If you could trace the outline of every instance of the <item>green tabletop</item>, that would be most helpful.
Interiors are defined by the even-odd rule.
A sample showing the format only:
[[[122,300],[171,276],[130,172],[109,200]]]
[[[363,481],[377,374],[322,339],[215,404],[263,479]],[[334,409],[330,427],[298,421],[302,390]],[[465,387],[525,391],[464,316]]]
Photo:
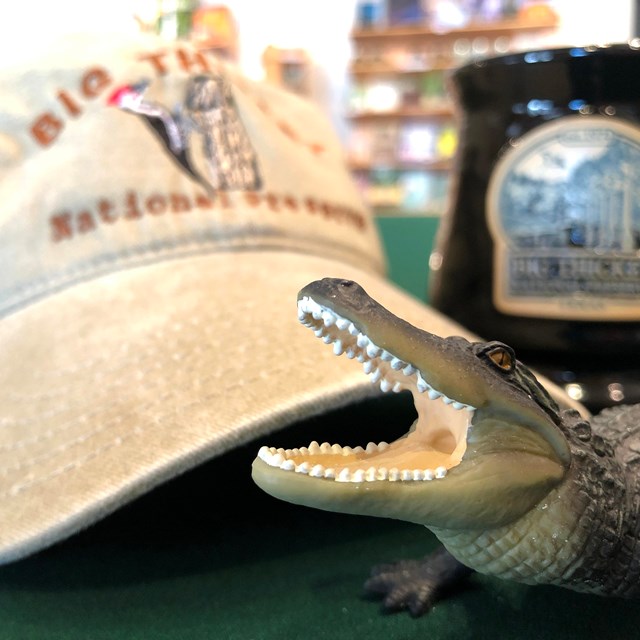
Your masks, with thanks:
[[[640,627],[640,609],[636,603],[582,595],[552,587],[530,587],[475,575],[468,590],[440,604],[428,615],[416,620],[405,614],[383,615],[378,604],[363,597],[361,586],[372,564],[407,557],[418,557],[436,547],[437,541],[425,528],[398,522],[325,513],[277,502],[252,485],[249,468],[260,441],[215,460],[167,484],[78,536],[37,556],[0,569],[0,639],[10,639],[201,639],[384,639],[583,638],[636,638]],[[287,447],[319,437],[355,445],[363,425],[372,437],[393,437],[413,419],[411,400],[403,395],[374,400],[296,425],[269,438],[269,442]]]

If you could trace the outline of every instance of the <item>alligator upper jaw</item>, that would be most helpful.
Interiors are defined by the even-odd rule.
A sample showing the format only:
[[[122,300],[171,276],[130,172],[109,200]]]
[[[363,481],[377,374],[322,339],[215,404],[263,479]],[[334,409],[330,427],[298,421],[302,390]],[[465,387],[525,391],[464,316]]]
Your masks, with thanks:
[[[485,447],[499,434],[515,430],[487,409],[486,387],[472,384],[477,372],[463,370],[472,366],[474,361],[459,360],[454,344],[401,321],[366,295],[355,283],[324,280],[302,289],[298,304],[300,321],[333,347],[334,353],[359,360],[372,381],[385,391],[411,390],[419,417],[407,435],[391,443],[374,443],[353,449],[330,443],[312,443],[307,447],[288,450],[262,447],[252,469],[255,482],[270,494],[292,502],[335,511],[393,517],[437,527],[496,526],[522,514],[543,497],[563,477],[564,467],[544,438],[529,429],[525,438],[514,447],[508,443],[509,455]],[[466,450],[472,426],[473,451]],[[348,293],[345,301],[340,290],[343,284]],[[487,491],[492,497],[492,505],[487,505]]]

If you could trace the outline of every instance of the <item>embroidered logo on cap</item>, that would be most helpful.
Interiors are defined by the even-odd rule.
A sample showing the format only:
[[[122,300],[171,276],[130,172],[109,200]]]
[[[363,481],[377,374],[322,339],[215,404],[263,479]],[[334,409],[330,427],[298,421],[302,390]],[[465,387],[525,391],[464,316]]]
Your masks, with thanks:
[[[150,127],[169,155],[184,172],[211,193],[220,190],[247,190],[254,191],[260,188],[262,182],[258,166],[257,156],[242,122],[227,81],[220,74],[202,74],[190,78],[187,84],[183,103],[172,110],[158,102],[144,97],[150,82],[146,81],[119,87],[111,95],[107,102],[139,117]]]

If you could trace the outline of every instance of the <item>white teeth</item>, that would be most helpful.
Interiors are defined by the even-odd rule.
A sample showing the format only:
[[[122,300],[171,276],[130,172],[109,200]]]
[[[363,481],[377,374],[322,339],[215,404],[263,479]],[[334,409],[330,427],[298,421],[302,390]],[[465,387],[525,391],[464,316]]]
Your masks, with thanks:
[[[336,316],[330,312],[326,311],[325,310],[322,314],[322,319],[325,327],[329,328],[329,327],[333,326],[336,322]]]
[[[371,342],[367,345],[366,350],[366,352],[369,357],[372,358],[378,357],[382,350],[373,343]]]
[[[415,382],[418,392],[423,393],[427,392],[431,400],[442,398],[445,403],[457,410],[464,408],[474,410],[464,403],[454,400],[437,391],[426,382],[417,368],[378,346],[366,335],[361,332],[352,321],[319,304],[309,297],[303,297],[298,304],[298,317],[302,323],[312,327],[316,336],[320,337],[326,344],[333,344],[333,352],[337,355],[345,354],[348,359],[357,358],[363,365],[364,372],[369,375],[372,383],[379,385],[384,393],[391,390],[398,392],[408,387],[408,383],[386,376],[391,372],[375,363],[377,359],[387,363],[390,371],[402,371],[403,376],[410,377],[417,373]],[[341,337],[337,337],[335,329],[343,333]]]
[[[350,320],[319,304],[307,295],[298,301],[298,317],[301,323],[311,328],[316,336],[332,346],[334,354],[357,360],[362,364],[363,370],[373,384],[378,385],[382,392],[400,392],[406,389],[426,395],[431,401],[440,399],[454,410],[459,411],[465,409],[471,414],[475,411],[474,407],[447,396],[435,389],[424,378],[418,368],[377,345]],[[287,450],[262,447],[257,456],[269,465],[283,469],[339,482],[404,481],[428,481],[445,478],[448,469],[443,466],[433,469],[406,469],[375,467],[353,470],[346,468],[326,468],[321,464],[314,464],[313,460],[295,464],[299,459],[320,454],[340,456],[365,456],[365,451],[362,447],[349,447],[313,442],[306,448]],[[368,443],[366,452],[369,456],[388,447],[388,443]]]
[[[448,470],[442,466],[435,469],[404,469],[369,466],[367,469],[350,470],[348,467],[337,470],[333,467],[325,468],[324,464],[314,464],[312,458],[319,455],[337,455],[350,456],[364,454],[371,455],[385,451],[390,445],[383,441],[379,443],[369,442],[364,450],[361,446],[352,448],[326,442],[320,444],[315,440],[306,447],[291,449],[279,449],[263,446],[258,452],[258,457],[267,464],[287,472],[294,472],[316,478],[345,482],[358,483],[380,481],[403,481],[407,482],[426,481],[444,478]],[[298,456],[304,456],[308,458],[297,465],[294,459]]]

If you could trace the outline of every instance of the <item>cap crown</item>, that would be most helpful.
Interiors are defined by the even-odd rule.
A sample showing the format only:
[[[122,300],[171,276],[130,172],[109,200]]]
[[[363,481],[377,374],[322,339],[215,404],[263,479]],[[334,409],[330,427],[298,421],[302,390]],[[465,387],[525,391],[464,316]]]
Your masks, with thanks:
[[[0,83],[3,105],[0,122],[0,310],[4,314],[63,287],[119,269],[198,252],[271,249],[303,252],[335,258],[369,270],[381,271],[383,262],[377,232],[347,169],[341,146],[329,123],[314,106],[300,98],[267,85],[246,80],[227,64],[184,43],[168,43],[153,38],[132,43],[128,40],[108,44],[86,37],[69,38],[46,52],[45,64],[29,60],[2,72]]]

